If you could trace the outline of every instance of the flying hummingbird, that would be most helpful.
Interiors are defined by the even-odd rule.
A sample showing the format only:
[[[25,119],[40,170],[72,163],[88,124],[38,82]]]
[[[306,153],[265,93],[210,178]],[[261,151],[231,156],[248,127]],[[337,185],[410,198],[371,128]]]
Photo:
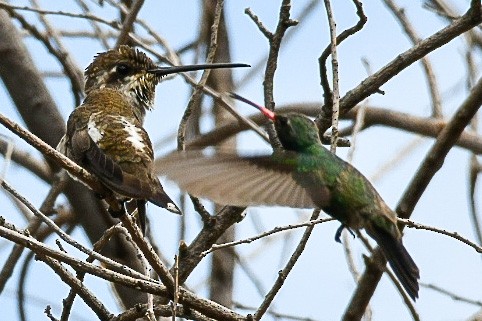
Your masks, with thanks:
[[[268,118],[274,122],[275,130],[284,149],[267,156],[240,157],[236,155],[216,154],[207,156],[198,151],[169,154],[157,164],[160,174],[174,181],[183,189],[192,195],[210,199],[217,203],[244,207],[252,205],[283,206],[298,208],[319,208],[342,223],[335,236],[337,242],[343,228],[356,229],[364,228],[368,234],[378,243],[395,273],[408,294],[414,301],[418,296],[419,269],[403,245],[400,231],[397,226],[397,214],[389,208],[372,185],[358,170],[323,147],[319,135],[318,129],[314,122],[304,115],[297,113],[281,115],[249,101],[235,94],[231,94],[234,98],[239,99],[256,107]]]
[[[250,65],[240,64],[217,64],[159,67],[144,53],[128,46],[120,46],[119,48],[98,54],[85,71],[85,89],[86,97],[82,104],[70,114],[67,124],[67,131],[57,147],[58,150],[99,178],[104,185],[115,193],[117,199],[123,204],[128,200],[136,200],[141,226],[144,231],[145,224],[145,202],[149,201],[174,213],[181,213],[178,207],[165,192],[158,178],[153,171],[153,147],[148,135],[142,125],[146,111],[153,107],[155,88],[162,77],[169,74],[204,69],[244,67]],[[113,216],[120,216],[126,212],[117,213],[110,211]]]

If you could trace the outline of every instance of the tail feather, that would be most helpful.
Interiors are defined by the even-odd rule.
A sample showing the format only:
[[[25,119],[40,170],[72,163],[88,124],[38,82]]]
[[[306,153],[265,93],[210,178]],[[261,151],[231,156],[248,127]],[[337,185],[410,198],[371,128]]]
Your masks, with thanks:
[[[149,201],[156,205],[160,207],[162,207],[173,213],[178,214],[182,214],[181,210],[178,207],[172,200],[165,192],[159,182],[158,186],[154,193],[153,194],[149,199]]]
[[[408,252],[400,239],[398,239],[380,227],[375,226],[368,231],[369,235],[377,241],[395,274],[410,297],[415,301],[418,297],[419,286],[418,281],[420,277],[419,270],[417,266]]]

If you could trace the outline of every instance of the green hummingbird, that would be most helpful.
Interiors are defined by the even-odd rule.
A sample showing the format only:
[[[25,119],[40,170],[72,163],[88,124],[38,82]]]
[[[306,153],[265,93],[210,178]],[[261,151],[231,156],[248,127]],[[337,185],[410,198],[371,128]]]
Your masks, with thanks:
[[[146,131],[142,126],[146,111],[152,109],[156,86],[163,76],[174,73],[205,69],[242,67],[249,66],[245,64],[216,64],[163,67],[158,66],[144,53],[126,45],[98,54],[85,71],[85,88],[86,98],[80,106],[73,110],[68,119],[66,135],[61,139],[57,149],[93,174],[108,188],[114,192],[121,205],[130,200],[136,200],[141,226],[144,231],[145,224],[145,203],[149,201],[174,213],[182,212],[165,192],[158,178],[153,171],[153,162],[154,156],[152,144]],[[126,213],[110,211],[113,216],[117,217]]]
[[[253,205],[276,206],[284,206],[298,208],[319,208],[342,223],[334,238],[338,241],[343,228],[358,230],[363,228],[378,243],[396,275],[410,297],[414,300],[418,297],[418,289],[419,269],[403,245],[399,228],[398,230],[396,213],[390,209],[369,181],[355,168],[322,146],[318,129],[314,122],[304,115],[298,113],[276,114],[264,107],[255,104],[235,94],[231,94],[234,98],[242,100],[256,107],[273,122],[283,150],[276,150],[272,155],[243,157],[235,155],[221,154],[206,155],[199,151],[176,153],[166,156],[157,164],[160,174],[175,182],[183,189],[195,196],[210,199],[217,203],[244,207]]]

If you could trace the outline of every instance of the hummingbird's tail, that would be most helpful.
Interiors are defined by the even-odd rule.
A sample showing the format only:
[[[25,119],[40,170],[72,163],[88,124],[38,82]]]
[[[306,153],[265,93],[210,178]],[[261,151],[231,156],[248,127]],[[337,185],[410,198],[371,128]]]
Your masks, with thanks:
[[[395,274],[410,297],[415,301],[418,296],[419,287],[418,280],[420,278],[419,273],[419,269],[404,246],[401,239],[397,238],[385,230],[373,224],[367,231],[369,235],[377,241]]]
[[[148,200],[154,204],[160,207],[164,208],[173,213],[178,214],[182,214],[181,210],[178,207],[167,194],[162,187],[162,186],[159,181],[156,176],[156,178],[154,178],[157,182],[156,187],[153,194]]]

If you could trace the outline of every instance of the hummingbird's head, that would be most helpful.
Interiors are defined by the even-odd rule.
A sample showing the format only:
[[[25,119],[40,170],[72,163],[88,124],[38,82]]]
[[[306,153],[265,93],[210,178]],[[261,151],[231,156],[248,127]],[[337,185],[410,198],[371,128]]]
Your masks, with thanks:
[[[97,54],[92,63],[86,68],[85,73],[86,82],[85,87],[85,93],[88,95],[90,91],[97,89],[108,88],[115,89],[125,94],[139,112],[141,117],[145,114],[145,110],[150,110],[153,105],[155,93],[155,87],[159,82],[161,78],[169,74],[183,72],[206,69],[248,67],[250,66],[246,64],[225,63],[161,67],[156,65],[146,54],[127,45],[123,45],[116,49]]]
[[[86,68],[85,73],[86,82],[85,87],[86,94],[95,89],[110,88],[115,89],[125,94],[131,101],[133,105],[138,107],[142,111],[151,109],[153,104],[155,92],[155,86],[159,83],[160,77],[150,71],[157,67],[150,58],[144,53],[129,46],[124,45],[112,50],[98,54],[90,65]]]
[[[317,127],[313,121],[305,115],[297,113],[290,113],[283,115],[275,115],[274,120],[275,128],[279,139],[284,148],[288,150],[301,151],[313,145],[320,145],[321,143]]]
[[[282,145],[286,150],[301,151],[315,144],[321,144],[318,128],[314,122],[311,119],[304,115],[299,113],[291,113],[283,115],[279,115],[268,109],[234,93],[230,93],[230,96],[236,99],[244,102],[260,110],[266,117],[274,122],[275,128],[279,139]]]

